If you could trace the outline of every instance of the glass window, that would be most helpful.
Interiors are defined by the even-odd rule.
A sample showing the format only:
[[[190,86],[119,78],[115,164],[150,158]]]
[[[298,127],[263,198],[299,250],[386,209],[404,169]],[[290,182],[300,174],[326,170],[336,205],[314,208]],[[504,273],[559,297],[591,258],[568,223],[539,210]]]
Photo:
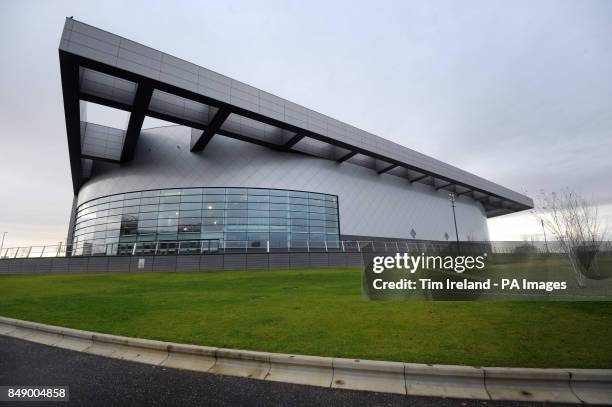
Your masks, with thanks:
[[[226,198],[228,202],[246,202],[247,200],[247,196],[246,194],[244,195],[227,195]]]
[[[226,210],[225,212],[225,216],[228,218],[240,218],[247,217],[247,211],[245,210]]]
[[[209,225],[211,224],[204,225],[204,223],[201,227],[201,231],[204,232],[217,232],[215,231],[221,232],[224,230],[224,226],[222,224],[216,225]]]
[[[290,200],[291,205],[308,205],[308,199],[299,198],[291,197]]]
[[[152,190],[150,191],[143,191],[141,194],[141,198],[159,197],[159,190]]]
[[[308,210],[308,206],[306,205],[301,205],[291,204],[290,206],[290,210],[293,211],[300,211],[307,212]]]
[[[225,190],[225,188],[204,188],[203,191],[204,194],[220,194],[222,195],[226,193]]]
[[[324,207],[310,206],[310,212],[315,213],[324,213],[326,212],[326,208]]]
[[[141,196],[141,192],[129,192],[131,193],[126,193],[124,196],[124,200],[128,200],[136,198],[140,198]]]
[[[223,202],[206,202],[202,203],[202,208],[205,209],[211,210],[216,209],[224,209],[225,205],[225,203]]]
[[[141,205],[139,211],[140,212],[151,212],[158,211],[159,209],[158,205],[154,204],[150,205]]]
[[[181,194],[183,199],[188,195],[202,195],[203,189],[201,188],[186,188],[181,190]]]
[[[307,192],[295,191],[288,191],[288,193],[290,197],[301,198],[308,198],[308,194]]]
[[[269,202],[271,197],[262,195],[258,195],[252,196],[254,195],[249,195],[248,200],[250,202]]]
[[[222,210],[215,210],[203,209],[202,212],[202,217],[223,217],[224,211]]]
[[[308,219],[308,213],[306,212],[291,212],[290,214],[291,218],[300,219]]]
[[[269,204],[266,202],[253,202],[249,201],[248,205],[248,209],[251,210],[266,210],[266,212],[269,208]]]
[[[247,225],[245,224],[227,224],[225,228],[226,231],[246,231],[247,229]]]
[[[197,210],[201,209],[201,203],[197,202],[184,202],[180,204],[180,207],[179,207],[181,211],[188,210]]]
[[[158,217],[158,212],[149,212],[147,213],[140,213],[139,216],[140,219],[157,219]]]
[[[204,218],[201,220],[202,225],[223,225],[224,223],[224,219],[222,218]]]
[[[228,232],[226,233],[225,234],[225,240],[242,241],[247,240],[247,233],[243,232]]]
[[[263,225],[268,225],[270,220],[268,217],[262,217],[258,218],[249,218],[248,220],[248,224]]]
[[[181,203],[190,202],[202,202],[202,195],[183,195],[181,198]]]
[[[140,205],[140,200],[139,198],[137,199],[129,199],[124,201],[124,207],[127,206],[136,206]]]
[[[157,197],[150,197],[146,198],[142,198],[140,203],[142,204],[140,205],[147,205],[158,204],[159,202],[159,198]]]
[[[181,217],[179,220],[179,223],[181,226],[186,225],[200,225],[201,223],[201,218],[185,218]]]
[[[313,192],[262,189],[254,188],[186,188],[178,189],[156,190],[118,194],[91,200],[80,205],[77,209],[74,237],[84,254],[100,251],[107,241],[114,242],[114,248],[106,249],[105,254],[131,254],[134,241],[148,242],[180,240],[217,239],[219,247],[223,247],[225,238],[228,247],[253,247],[264,248],[269,240],[271,247],[306,247],[310,241],[311,247],[320,247],[321,242],[337,247],[339,240],[337,197]],[[177,245],[171,242],[164,245]]]
[[[225,195],[216,195],[207,194],[203,195],[203,202],[225,202]]]
[[[245,202],[228,202],[226,206],[227,209],[246,209],[248,208],[248,204]]]
[[[180,196],[178,195],[171,195],[169,196],[162,196],[160,199],[160,203],[165,204],[178,204],[180,201]]]
[[[238,225],[243,224],[241,225],[246,225],[248,222],[246,217],[242,218],[228,217],[225,218],[225,223],[228,225]]]
[[[165,203],[161,203],[159,206],[159,211],[175,211],[179,210],[179,204],[173,204]]]
[[[286,196],[270,196],[270,202],[273,203],[284,204],[288,204],[289,202],[289,198]]]
[[[291,219],[291,225],[302,226],[308,226],[309,223],[307,219]]]

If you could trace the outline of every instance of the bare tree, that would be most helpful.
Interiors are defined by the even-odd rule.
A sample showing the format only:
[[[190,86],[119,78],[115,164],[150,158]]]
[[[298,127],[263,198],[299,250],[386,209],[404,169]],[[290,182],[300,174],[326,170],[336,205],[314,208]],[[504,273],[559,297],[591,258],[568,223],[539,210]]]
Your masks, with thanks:
[[[586,282],[585,277],[598,278],[607,276],[598,276],[599,270],[595,270],[595,259],[607,234],[607,228],[601,224],[597,205],[585,199],[578,193],[569,189],[564,189],[557,193],[548,193],[541,191],[535,211],[536,216],[543,225],[555,238],[558,242],[562,251],[568,256],[572,270],[580,286],[584,286]]]

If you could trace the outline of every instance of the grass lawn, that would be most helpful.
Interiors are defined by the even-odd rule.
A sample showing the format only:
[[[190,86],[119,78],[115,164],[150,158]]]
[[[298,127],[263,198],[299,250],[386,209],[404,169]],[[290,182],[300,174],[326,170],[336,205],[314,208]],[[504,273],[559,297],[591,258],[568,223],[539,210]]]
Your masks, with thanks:
[[[289,270],[194,273],[108,273],[102,274],[0,275],[0,315],[45,323],[114,334],[205,345],[266,351],[410,362],[496,366],[612,368],[612,303],[602,302],[370,302],[362,299],[360,287],[360,269],[337,269]]]

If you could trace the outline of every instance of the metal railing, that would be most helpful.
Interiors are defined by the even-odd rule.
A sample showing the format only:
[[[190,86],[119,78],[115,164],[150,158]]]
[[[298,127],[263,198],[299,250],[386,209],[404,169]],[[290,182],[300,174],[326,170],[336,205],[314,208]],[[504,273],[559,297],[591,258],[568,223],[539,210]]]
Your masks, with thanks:
[[[262,241],[227,241],[206,239],[206,240],[157,241],[149,242],[126,242],[101,245],[87,245],[74,248],[70,245],[61,244],[57,245],[4,248],[0,253],[0,259],[69,257],[88,256],[131,256],[154,255],[180,255],[234,253],[333,252],[391,252],[428,253],[459,252],[464,254],[488,252],[495,254],[559,254],[564,252],[557,242],[503,242],[451,242],[404,240],[385,241],[381,240],[344,240],[333,242],[322,242],[294,241],[284,242]],[[601,242],[601,251],[612,252],[612,241]]]

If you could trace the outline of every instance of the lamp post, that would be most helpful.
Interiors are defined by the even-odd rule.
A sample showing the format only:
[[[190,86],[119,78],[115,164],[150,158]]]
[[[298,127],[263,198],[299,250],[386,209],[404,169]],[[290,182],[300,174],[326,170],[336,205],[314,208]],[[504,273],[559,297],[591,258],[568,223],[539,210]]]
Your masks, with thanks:
[[[5,238],[5,237],[8,232],[3,232],[2,239],[0,245],[0,259],[2,255],[3,246]]]
[[[451,193],[448,194],[448,197],[451,203],[453,215],[455,230],[456,234],[456,238],[458,254],[460,254],[459,241],[458,231],[457,224],[455,209],[455,204],[456,198],[455,194],[451,192]]]
[[[547,241],[546,231],[543,218],[539,220],[541,220],[541,225],[543,230],[545,245],[546,251],[548,255],[549,253],[549,249]]]

